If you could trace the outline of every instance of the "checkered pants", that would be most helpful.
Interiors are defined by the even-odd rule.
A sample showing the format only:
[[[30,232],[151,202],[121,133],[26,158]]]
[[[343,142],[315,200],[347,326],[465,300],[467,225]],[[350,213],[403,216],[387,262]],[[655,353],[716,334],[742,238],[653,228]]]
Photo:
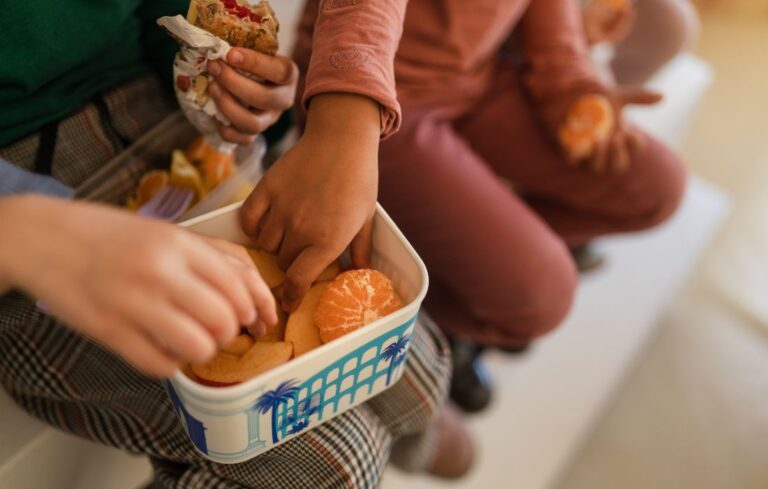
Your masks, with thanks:
[[[419,322],[402,379],[390,389],[366,403],[246,463],[224,466],[204,459],[195,450],[184,432],[160,383],[141,374],[108,351],[71,331],[53,318],[37,310],[32,299],[14,292],[0,296],[0,383],[22,408],[50,425],[85,438],[149,457],[155,470],[152,487],[159,488],[355,488],[377,488],[393,445],[399,450],[412,448],[396,444],[404,436],[413,444],[414,435],[423,433],[444,399],[450,368],[449,352],[441,334],[426,319]],[[121,151],[126,140],[138,138],[175,109],[156,80],[146,76],[104,95],[109,114],[90,105],[60,124],[51,168],[53,176],[78,189],[78,196],[110,202],[120,201],[130,192],[144,168],[118,168],[101,182],[90,181],[86,187],[80,186]],[[33,168],[40,137],[34,135],[0,150],[0,156],[22,167]]]

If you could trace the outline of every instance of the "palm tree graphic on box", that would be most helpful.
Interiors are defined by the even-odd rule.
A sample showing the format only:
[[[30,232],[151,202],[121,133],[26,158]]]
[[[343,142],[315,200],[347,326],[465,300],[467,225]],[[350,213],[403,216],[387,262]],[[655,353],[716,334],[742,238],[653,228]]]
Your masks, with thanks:
[[[272,440],[274,444],[278,443],[278,409],[280,405],[287,402],[296,396],[298,390],[296,379],[283,382],[274,389],[266,392],[259,397],[253,408],[263,414],[267,414],[271,409],[272,415],[272,419],[271,423],[272,429]]]
[[[386,385],[390,384],[393,372],[398,365],[401,364],[404,357],[403,355],[410,340],[410,335],[404,335],[395,342],[386,347],[382,353],[382,359],[390,363],[387,374]]]

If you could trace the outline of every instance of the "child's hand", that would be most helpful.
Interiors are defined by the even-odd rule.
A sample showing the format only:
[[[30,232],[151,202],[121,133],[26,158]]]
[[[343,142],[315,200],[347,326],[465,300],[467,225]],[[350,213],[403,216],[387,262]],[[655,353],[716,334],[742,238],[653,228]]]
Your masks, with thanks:
[[[634,25],[635,17],[634,9],[629,0],[589,0],[583,8],[582,14],[585,33],[589,44],[595,44],[601,42],[607,42],[616,43],[624,39],[629,33]]]
[[[659,102],[662,98],[660,94],[642,89],[615,89],[613,93],[584,95],[576,99],[570,107],[558,132],[558,140],[568,161],[574,165],[585,165],[596,173],[604,173],[608,171],[621,172],[628,168],[631,160],[631,153],[642,147],[644,140],[642,133],[627,124],[622,117],[624,107],[631,104],[650,105]]]
[[[344,94],[324,94],[312,98],[305,133],[299,142],[273,165],[242,207],[241,219],[245,232],[255,238],[264,251],[277,254],[280,267],[287,272],[283,295],[283,309],[292,310],[297,307],[306,291],[323,270],[351,244],[352,259],[356,266],[366,266],[370,247],[371,220],[375,210],[378,180],[378,145],[380,134],[380,109],[378,104],[363,96]]]
[[[0,214],[12,237],[0,243],[0,276],[9,278],[11,283],[41,300],[52,313],[72,328],[114,351],[134,366],[150,375],[162,377],[171,375],[180,362],[205,362],[214,355],[217,345],[226,343],[238,335],[240,326],[260,321],[277,322],[273,297],[250,260],[240,255],[235,246],[209,241],[173,225],[142,219],[124,212],[96,205],[67,202],[39,197],[18,197],[0,200]]]
[[[298,69],[291,59],[280,56],[269,56],[252,50],[241,48],[232,48],[227,57],[227,63],[216,61],[209,62],[208,69],[214,81],[209,88],[209,92],[213,98],[219,110],[232,122],[231,126],[219,125],[219,132],[223,139],[240,144],[249,144],[259,134],[275,123],[282,113],[293,105],[298,81]],[[264,81],[259,82],[238,73],[236,68]]]

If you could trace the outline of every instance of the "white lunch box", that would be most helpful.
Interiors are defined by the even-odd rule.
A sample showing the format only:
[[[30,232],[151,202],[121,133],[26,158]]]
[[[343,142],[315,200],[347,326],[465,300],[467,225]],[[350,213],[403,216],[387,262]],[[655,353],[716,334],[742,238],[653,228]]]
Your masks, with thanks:
[[[390,277],[405,307],[354,332],[318,348],[248,381],[231,387],[210,387],[199,384],[179,372],[165,383],[168,394],[183,425],[195,447],[208,459],[221,463],[239,463],[252,458],[364,402],[392,386],[401,377],[419,309],[427,291],[428,279],[425,265],[380,205],[374,220],[372,265]],[[244,245],[252,244],[240,228],[237,216],[240,204],[234,204],[182,223],[186,227],[200,234],[221,238]]]

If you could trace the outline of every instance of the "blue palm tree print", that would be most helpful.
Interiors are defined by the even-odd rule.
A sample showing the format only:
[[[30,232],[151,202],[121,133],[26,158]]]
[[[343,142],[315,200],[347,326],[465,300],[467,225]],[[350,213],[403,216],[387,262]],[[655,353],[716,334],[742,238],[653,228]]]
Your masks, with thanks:
[[[272,441],[276,444],[279,440],[277,413],[280,405],[295,397],[298,391],[297,383],[298,383],[295,379],[280,383],[276,389],[266,392],[259,397],[253,408],[263,414],[267,414],[271,409],[272,413]]]
[[[386,385],[390,385],[392,374],[395,368],[400,362],[395,361],[405,350],[410,339],[410,335],[404,335],[398,339],[395,343],[388,345],[382,353],[382,357],[384,360],[389,362],[389,366],[387,374]]]

